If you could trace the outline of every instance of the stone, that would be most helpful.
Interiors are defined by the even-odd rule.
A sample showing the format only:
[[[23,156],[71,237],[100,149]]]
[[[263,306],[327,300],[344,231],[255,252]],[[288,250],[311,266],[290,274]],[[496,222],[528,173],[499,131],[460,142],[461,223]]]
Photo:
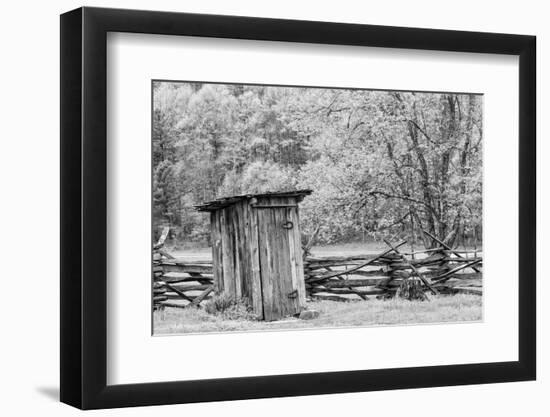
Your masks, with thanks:
[[[320,312],[315,310],[305,310],[301,312],[299,316],[299,319],[306,320],[310,320],[318,318],[320,316]]]

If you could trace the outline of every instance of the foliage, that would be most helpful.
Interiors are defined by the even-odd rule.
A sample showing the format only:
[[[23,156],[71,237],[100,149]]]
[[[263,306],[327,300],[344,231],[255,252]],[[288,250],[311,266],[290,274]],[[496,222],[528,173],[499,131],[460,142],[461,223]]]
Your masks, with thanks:
[[[153,130],[153,170],[154,226],[170,225],[176,232],[176,239],[183,241],[208,240],[208,216],[196,213],[193,206],[207,200],[236,194],[309,188],[315,192],[301,203],[301,220],[303,232],[308,236],[318,229],[317,239],[322,242],[348,242],[361,238],[405,234],[424,238],[421,227],[451,243],[465,236],[480,239],[482,220],[482,96],[465,94],[404,92],[187,83],[155,82],[154,87]]]

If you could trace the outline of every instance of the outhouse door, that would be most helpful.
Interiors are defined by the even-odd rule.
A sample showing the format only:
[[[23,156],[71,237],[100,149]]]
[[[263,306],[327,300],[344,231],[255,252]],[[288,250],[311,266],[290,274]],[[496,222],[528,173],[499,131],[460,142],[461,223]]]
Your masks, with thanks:
[[[301,255],[301,245],[297,204],[276,204],[271,205],[263,203],[254,207],[257,213],[259,257],[264,319],[268,321],[274,320],[300,313],[304,306],[305,296],[305,290],[303,278],[303,265]]]

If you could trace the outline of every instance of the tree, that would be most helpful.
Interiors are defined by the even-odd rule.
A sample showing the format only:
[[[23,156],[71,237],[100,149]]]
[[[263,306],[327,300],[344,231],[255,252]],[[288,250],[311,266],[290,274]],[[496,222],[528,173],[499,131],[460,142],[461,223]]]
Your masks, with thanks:
[[[154,85],[153,146],[155,221],[170,222],[180,229],[183,240],[204,238],[207,234],[208,218],[191,214],[192,206],[214,198],[236,194],[311,188],[314,192],[302,202],[301,220],[304,231],[311,234],[316,231],[319,239],[325,242],[346,241],[373,236],[399,233],[422,237],[421,228],[453,243],[462,236],[479,236],[481,231],[482,96],[442,93],[387,92],[381,91],[187,83],[159,83]]]

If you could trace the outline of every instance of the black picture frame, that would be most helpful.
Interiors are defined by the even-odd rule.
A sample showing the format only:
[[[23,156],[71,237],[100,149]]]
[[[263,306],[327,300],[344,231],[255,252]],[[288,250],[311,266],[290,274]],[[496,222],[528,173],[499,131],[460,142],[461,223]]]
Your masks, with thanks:
[[[81,409],[89,409],[306,395],[532,380],[536,377],[536,106],[536,38],[532,36],[273,19],[96,8],[84,7],[61,15],[61,310],[61,401]],[[506,362],[264,376],[107,386],[107,308],[106,257],[107,230],[106,49],[107,32],[121,32],[277,41],[514,55],[519,56],[519,301],[519,361]]]

